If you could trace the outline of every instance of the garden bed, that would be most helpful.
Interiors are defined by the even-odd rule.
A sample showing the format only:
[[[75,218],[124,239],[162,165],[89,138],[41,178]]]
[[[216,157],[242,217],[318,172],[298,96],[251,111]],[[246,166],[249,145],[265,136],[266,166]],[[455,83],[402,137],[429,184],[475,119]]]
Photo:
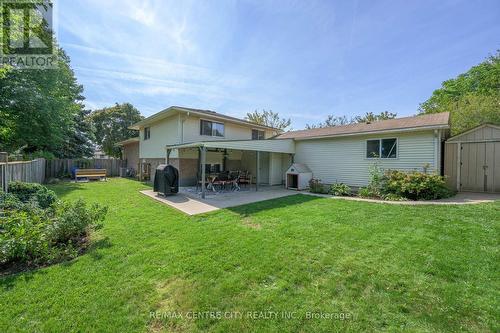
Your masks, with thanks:
[[[9,193],[0,192],[0,276],[11,273],[52,264],[76,257],[86,249],[89,243],[89,236],[91,232],[100,228],[108,209],[98,204],[88,205],[81,199],[71,202],[66,202],[59,200],[54,192],[39,184],[31,183],[14,182],[9,185]]]

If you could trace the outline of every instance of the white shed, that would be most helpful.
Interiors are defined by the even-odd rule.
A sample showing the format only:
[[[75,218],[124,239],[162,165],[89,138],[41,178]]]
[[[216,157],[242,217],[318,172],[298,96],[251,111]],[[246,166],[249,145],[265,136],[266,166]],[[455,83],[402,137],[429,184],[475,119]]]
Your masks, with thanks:
[[[312,178],[312,172],[306,164],[293,163],[286,172],[286,188],[288,189],[303,190],[309,188],[309,182]]]

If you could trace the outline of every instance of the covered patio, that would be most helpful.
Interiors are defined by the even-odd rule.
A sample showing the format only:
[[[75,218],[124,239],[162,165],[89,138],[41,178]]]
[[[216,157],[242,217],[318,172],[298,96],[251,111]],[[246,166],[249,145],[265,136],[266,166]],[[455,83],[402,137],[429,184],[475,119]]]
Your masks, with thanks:
[[[166,146],[166,163],[175,165],[178,169],[182,187],[193,187],[200,190],[190,191],[190,195],[197,195],[203,199],[210,193],[236,192],[244,189],[258,191],[265,185],[279,187],[284,184],[284,175],[286,170],[292,162],[295,149],[293,139],[274,139],[270,140],[245,140],[223,141],[208,141],[188,143]]]

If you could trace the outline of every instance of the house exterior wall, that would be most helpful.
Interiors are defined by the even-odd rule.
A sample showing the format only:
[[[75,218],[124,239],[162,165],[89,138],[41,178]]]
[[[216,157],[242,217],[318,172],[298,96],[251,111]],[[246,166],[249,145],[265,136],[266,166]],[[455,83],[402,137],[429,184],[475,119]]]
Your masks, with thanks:
[[[140,133],[140,159],[149,158],[165,158],[166,154],[165,146],[169,144],[171,145],[179,143],[178,128],[178,116],[174,115],[151,125],[150,128],[150,139],[144,141],[144,130],[142,127]]]
[[[150,139],[144,141],[144,128],[140,128],[140,137],[139,146],[141,159],[146,158],[161,158],[166,156],[165,146],[183,143],[205,141],[228,140],[250,140],[252,133],[252,125],[246,126],[216,119],[210,119],[210,117],[188,116],[184,114],[175,114],[150,125]],[[200,120],[203,119],[224,123],[225,132],[223,137],[205,136],[200,134]],[[180,158],[177,150],[172,150],[170,158]],[[274,134],[272,130],[265,130],[265,138],[269,138]],[[190,158],[198,158],[196,154],[196,157],[187,157]]]
[[[219,120],[212,120],[208,118],[193,116],[189,116],[183,122],[183,127],[182,142],[186,143],[187,142],[212,141],[221,140],[250,140],[252,137],[252,129],[251,125],[245,126],[223,121]],[[200,119],[204,119],[217,122],[224,123],[224,131],[225,129],[224,137],[219,137],[200,135]],[[272,131],[268,130],[265,133],[265,138],[268,138],[272,136]]]
[[[127,144],[122,147],[122,158],[126,160],[126,166],[127,168],[131,168],[137,171],[138,170],[139,156],[139,142],[134,142]]]
[[[439,172],[438,158],[440,145],[439,136],[433,131],[423,131],[421,132],[397,133],[387,134],[306,140],[296,142],[296,151],[294,162],[306,164],[313,171],[313,177],[321,179],[325,183],[329,184],[339,182],[352,186],[366,186],[370,180],[370,167],[377,163],[381,169],[397,169],[407,171],[417,170],[422,172],[427,166],[427,172]],[[366,159],[366,140],[378,138],[398,138],[398,154],[396,159]]]
[[[269,185],[279,185],[283,184],[282,167],[282,159],[281,154],[277,153],[270,153],[269,156]]]

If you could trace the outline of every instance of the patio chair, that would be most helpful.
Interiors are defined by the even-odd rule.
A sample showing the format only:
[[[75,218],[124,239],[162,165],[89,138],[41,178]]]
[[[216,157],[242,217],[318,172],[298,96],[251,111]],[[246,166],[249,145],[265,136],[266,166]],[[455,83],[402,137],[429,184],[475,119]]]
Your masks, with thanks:
[[[214,177],[212,176],[207,174],[205,177],[204,185],[206,188],[210,190],[212,188],[211,181],[211,177]],[[202,186],[201,173],[198,172],[197,174],[196,191],[198,191],[198,187],[200,192],[202,190]]]
[[[225,181],[220,179],[220,176],[218,175],[212,175],[214,176],[210,176],[209,179],[207,188],[213,191],[213,192],[217,192],[217,188],[221,191],[223,186],[225,185]]]
[[[229,181],[231,185],[231,190],[238,191],[240,190],[239,181],[240,176],[241,172],[239,171],[230,171],[229,174]]]
[[[247,171],[242,171],[240,174],[238,182],[240,184],[245,184],[245,188],[246,187],[250,184],[251,184],[251,178],[252,180],[251,174]]]
[[[217,181],[220,186],[221,190],[224,189],[224,190],[226,189],[226,185],[230,183],[229,180],[229,171],[222,171],[224,172],[220,172],[217,176]]]

